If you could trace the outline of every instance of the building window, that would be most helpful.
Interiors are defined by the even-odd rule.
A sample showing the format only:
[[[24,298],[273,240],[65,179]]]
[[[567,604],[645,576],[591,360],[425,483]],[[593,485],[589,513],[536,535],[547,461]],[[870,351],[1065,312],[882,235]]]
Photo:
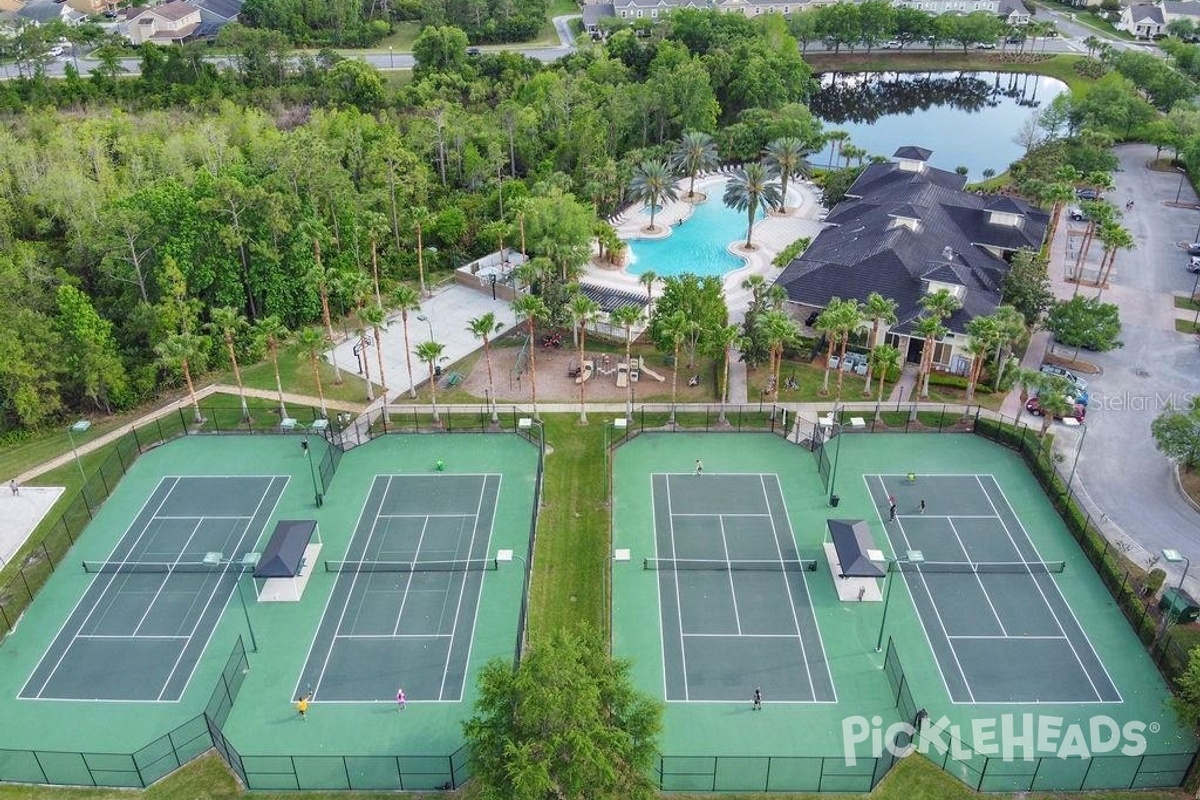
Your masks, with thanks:
[[[656,19],[657,15],[657,9],[652,9],[651,12],[651,17]]]
[[[643,14],[643,10],[638,8],[637,12],[637,16],[638,18],[642,18]]]

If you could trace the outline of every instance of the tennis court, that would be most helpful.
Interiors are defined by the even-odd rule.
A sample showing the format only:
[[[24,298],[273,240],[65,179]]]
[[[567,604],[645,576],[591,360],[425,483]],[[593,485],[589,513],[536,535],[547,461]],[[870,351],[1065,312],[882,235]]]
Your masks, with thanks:
[[[909,590],[952,703],[1120,703],[1121,696],[1057,583],[1054,575],[1066,566],[1044,561],[996,479],[988,474],[920,475],[913,480],[904,475],[863,475],[897,561],[893,565]],[[895,521],[888,521],[888,496],[895,496],[898,510]],[[926,563],[913,563],[910,551],[919,551]]]
[[[805,576],[816,563],[800,560],[777,474],[657,474],[652,475],[656,557],[643,562],[647,568],[657,569],[662,632],[665,697],[670,702],[745,702],[757,685],[773,703],[837,702]]]
[[[394,702],[397,688],[403,686],[409,701],[461,701],[485,573],[497,565],[489,553],[502,476],[498,474],[435,474],[431,475],[376,475],[366,499],[343,562],[327,562],[325,568],[338,574],[293,696],[308,695],[317,703]]]
[[[93,567],[95,575],[19,693],[21,699],[174,702],[182,697],[243,570],[237,559],[253,550],[289,481],[283,476],[238,476],[234,477],[164,477],[104,563]]]

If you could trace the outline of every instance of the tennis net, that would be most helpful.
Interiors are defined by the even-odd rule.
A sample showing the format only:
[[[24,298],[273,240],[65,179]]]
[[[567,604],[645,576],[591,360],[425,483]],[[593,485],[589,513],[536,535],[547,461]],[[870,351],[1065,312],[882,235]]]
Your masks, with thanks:
[[[240,563],[194,561],[196,562],[158,562],[140,561],[118,562],[90,561],[84,560],[82,564],[84,573],[109,574],[161,574],[184,573],[218,573],[230,569],[241,571],[252,569],[253,565],[244,565]]]
[[[498,563],[496,559],[473,559],[432,561],[324,561],[326,572],[401,573],[430,572],[488,571],[498,570]]]
[[[644,569],[658,571],[750,571],[783,572],[816,571],[818,561],[805,559],[791,560],[768,559],[763,560],[676,559],[661,558],[645,558],[643,562]]]
[[[1065,561],[1038,562],[934,562],[930,561],[916,562],[896,561],[894,570],[904,572],[935,573],[964,573],[968,574],[995,573],[1028,574],[1056,574],[1065,572],[1066,565]]]

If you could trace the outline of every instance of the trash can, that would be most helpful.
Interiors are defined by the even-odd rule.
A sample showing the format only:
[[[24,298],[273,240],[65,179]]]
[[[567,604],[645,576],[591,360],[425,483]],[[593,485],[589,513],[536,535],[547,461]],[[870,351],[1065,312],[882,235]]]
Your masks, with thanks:
[[[1178,624],[1185,624],[1195,622],[1200,616],[1200,604],[1186,592],[1176,587],[1172,587],[1163,591],[1159,607],[1169,619]]]
[[[435,365],[434,370],[435,377],[440,377],[442,374],[442,367],[439,365]]]
[[[840,503],[840,495],[832,494],[829,501],[831,507],[838,507]]]

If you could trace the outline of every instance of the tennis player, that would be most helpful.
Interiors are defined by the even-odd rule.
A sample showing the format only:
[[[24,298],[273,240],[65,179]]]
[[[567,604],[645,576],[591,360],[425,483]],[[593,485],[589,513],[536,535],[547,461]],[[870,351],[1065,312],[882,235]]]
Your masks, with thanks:
[[[296,704],[296,706],[299,716],[302,720],[307,721],[307,713],[309,705],[309,699],[308,695],[301,695]]]
[[[398,711],[402,712],[406,707],[406,696],[403,688],[398,688],[396,695],[396,699],[398,707]]]

